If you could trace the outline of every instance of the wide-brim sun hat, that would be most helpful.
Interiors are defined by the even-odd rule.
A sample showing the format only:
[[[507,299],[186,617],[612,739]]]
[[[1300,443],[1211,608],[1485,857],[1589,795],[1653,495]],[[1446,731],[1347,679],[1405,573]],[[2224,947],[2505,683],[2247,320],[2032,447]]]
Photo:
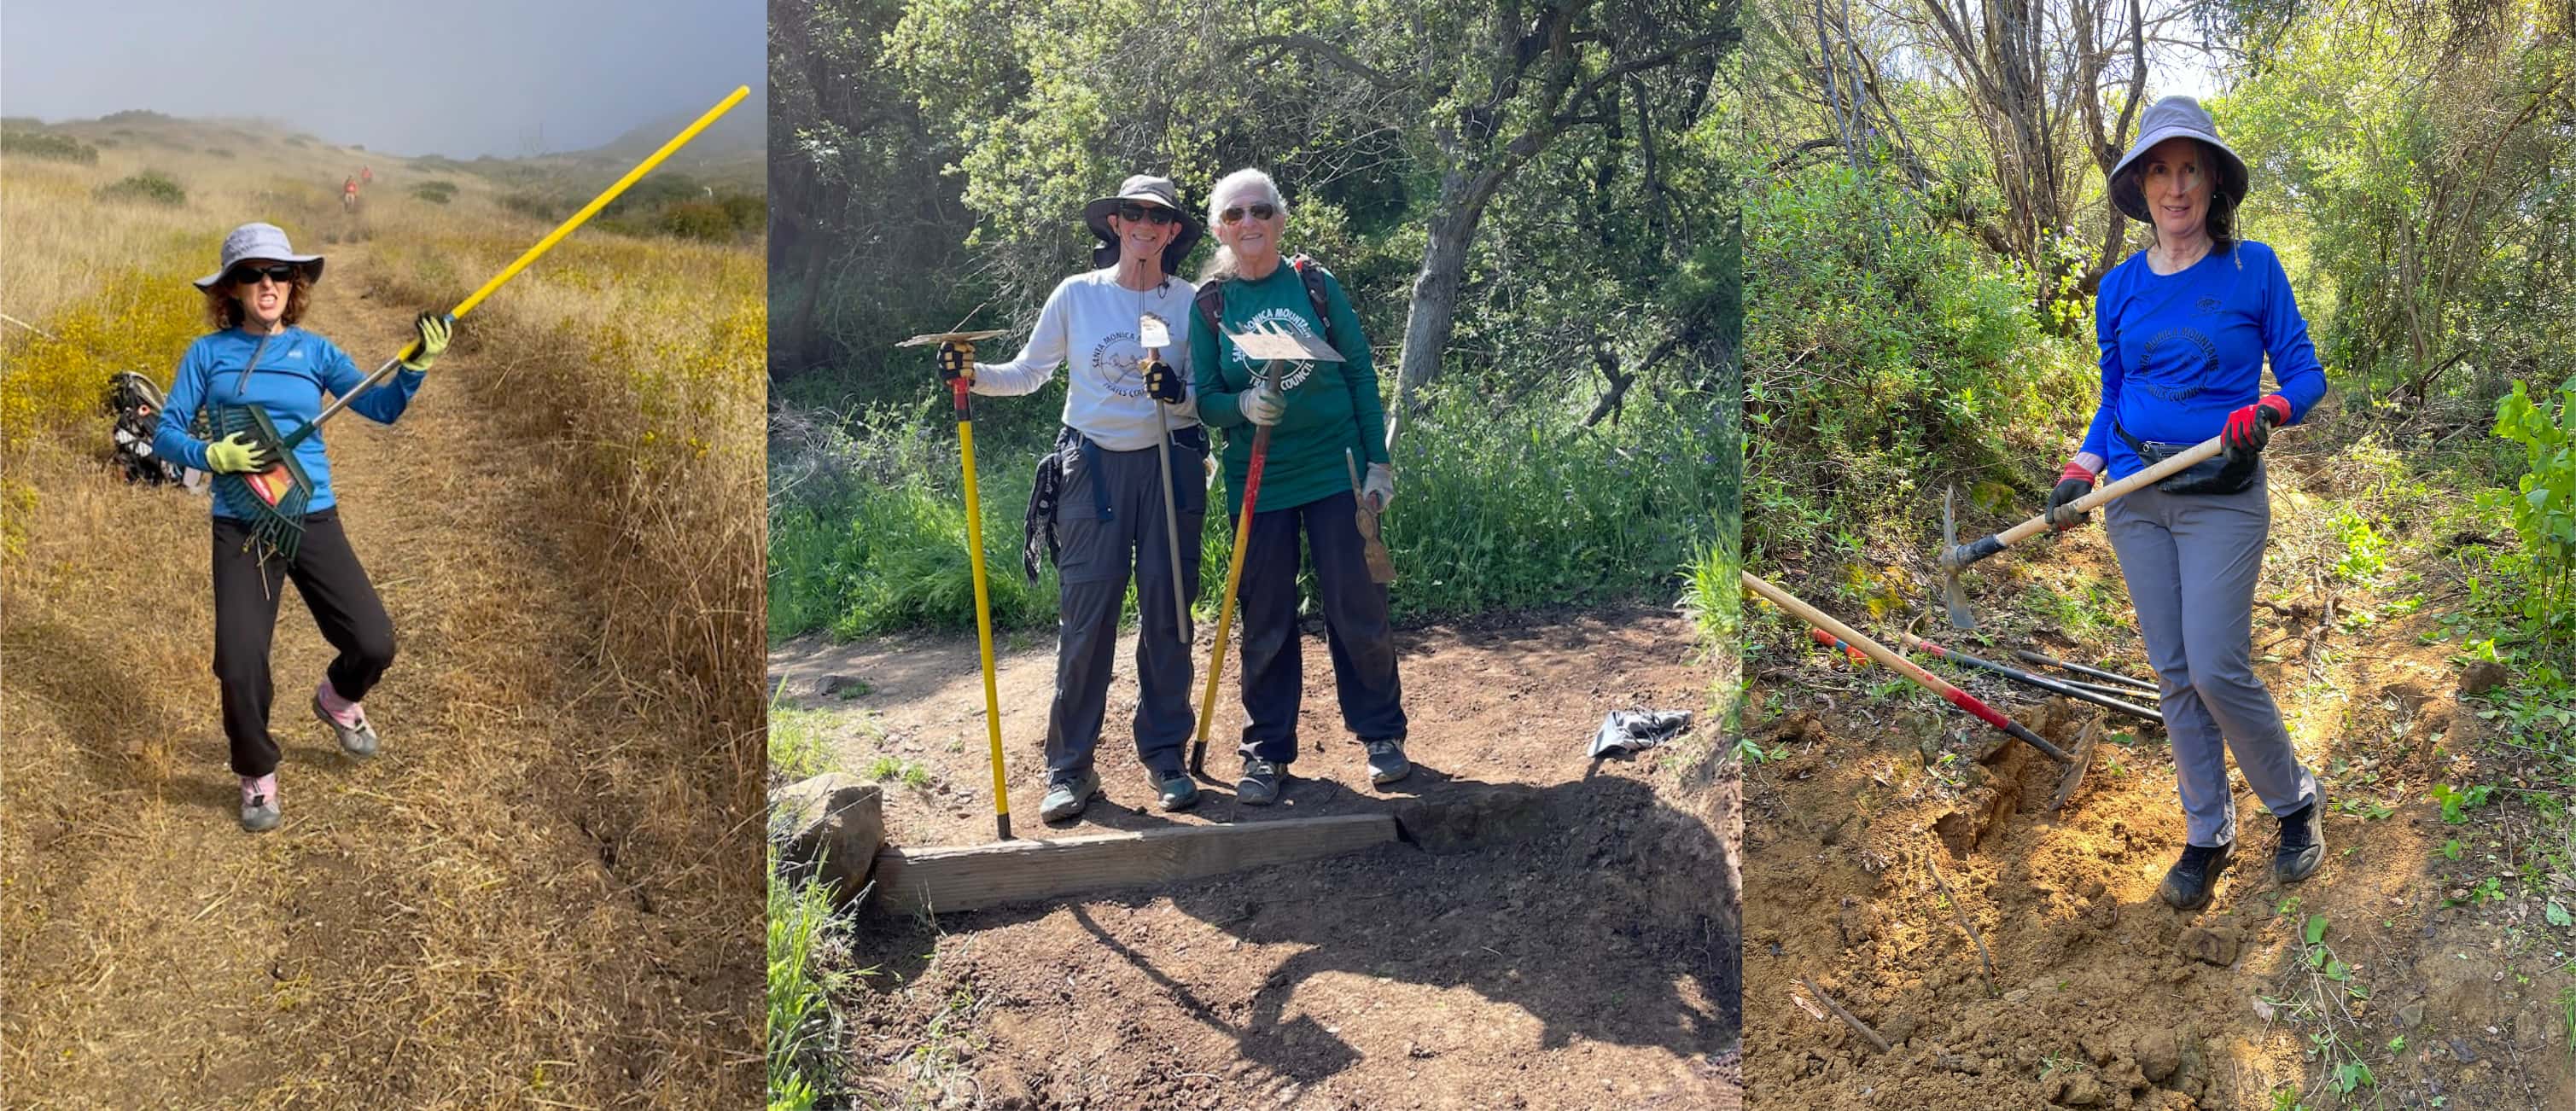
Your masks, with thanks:
[[[196,288],[206,290],[220,283],[243,260],[260,259],[294,264],[303,269],[308,282],[318,281],[324,266],[323,255],[295,253],[282,229],[268,223],[249,223],[236,228],[225,238],[221,252],[221,265],[217,271],[193,282]]]
[[[2218,137],[2211,117],[2195,98],[2180,95],[2162,98],[2149,107],[2142,116],[2140,135],[2108,175],[2110,198],[2117,209],[2134,220],[2154,223],[2133,166],[2146,152],[2168,139],[2180,137],[2196,139],[2216,151],[2226,164],[2226,171],[2212,189],[2214,195],[2224,191],[2232,204],[2241,204],[2250,184],[2246,162]]]
[[[1095,200],[1086,205],[1083,214],[1086,225],[1103,243],[1094,253],[1095,266],[1113,266],[1122,254],[1117,235],[1110,227],[1109,219],[1124,202],[1135,202],[1158,205],[1172,212],[1181,230],[1163,252],[1162,269],[1167,274],[1178,274],[1184,259],[1205,234],[1204,226],[1179,201],[1176,186],[1169,178],[1140,174],[1125,178],[1115,195]]]

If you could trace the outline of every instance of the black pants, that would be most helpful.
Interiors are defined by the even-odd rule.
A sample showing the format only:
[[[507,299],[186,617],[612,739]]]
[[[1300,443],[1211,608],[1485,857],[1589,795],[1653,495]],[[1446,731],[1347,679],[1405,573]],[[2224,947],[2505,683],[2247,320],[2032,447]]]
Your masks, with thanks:
[[[1369,581],[1353,493],[1343,492],[1309,504],[1253,514],[1239,593],[1242,622],[1242,701],[1247,717],[1239,752],[1284,764],[1297,755],[1296,729],[1303,689],[1301,650],[1296,618],[1301,531],[1311,550],[1337,692],[1346,728],[1363,741],[1405,738],[1407,729],[1388,608],[1388,587]]]
[[[1191,648],[1179,638],[1171,586],[1174,572],[1164,516],[1160,462],[1155,448],[1125,452],[1082,448],[1078,437],[1064,442],[1066,480],[1055,512],[1063,546],[1058,558],[1060,586],[1060,642],[1045,750],[1051,783],[1073,782],[1091,768],[1103,725],[1118,640],[1118,621],[1133,569],[1140,625],[1136,657],[1139,692],[1132,727],[1140,764],[1159,775],[1179,775],[1185,767],[1184,749],[1194,730]],[[1206,495],[1202,475],[1205,435],[1194,427],[1176,432],[1171,459],[1182,566],[1178,571],[1189,598],[1196,599]]]
[[[361,700],[388,668],[395,652],[392,623],[340,527],[335,507],[309,515],[294,559],[270,559],[262,563],[243,523],[220,516],[213,518],[212,576],[215,601],[214,673],[218,681],[232,768],[239,776],[263,776],[275,771],[280,753],[267,727],[272,700],[271,647],[283,579],[291,577],[325,639],[339,652],[325,673],[340,697]]]

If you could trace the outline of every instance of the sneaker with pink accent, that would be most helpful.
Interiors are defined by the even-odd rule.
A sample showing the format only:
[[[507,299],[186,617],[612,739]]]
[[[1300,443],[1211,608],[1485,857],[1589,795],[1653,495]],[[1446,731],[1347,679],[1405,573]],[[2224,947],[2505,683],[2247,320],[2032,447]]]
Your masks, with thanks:
[[[259,777],[239,776],[242,797],[240,820],[245,831],[260,832],[275,828],[281,820],[281,813],[276,774],[272,773]]]
[[[360,703],[340,698],[326,678],[317,688],[312,707],[318,719],[332,729],[343,751],[354,758],[363,759],[373,756],[378,751],[379,739],[368,721]]]

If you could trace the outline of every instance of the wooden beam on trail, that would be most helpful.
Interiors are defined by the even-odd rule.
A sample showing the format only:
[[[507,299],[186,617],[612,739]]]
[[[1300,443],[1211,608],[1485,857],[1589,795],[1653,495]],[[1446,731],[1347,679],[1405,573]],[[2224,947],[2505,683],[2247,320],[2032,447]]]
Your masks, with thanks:
[[[882,849],[876,857],[873,905],[894,913],[962,911],[1101,890],[1170,884],[1248,868],[1341,855],[1398,840],[1395,817],[1381,813],[1174,827],[1073,837],[1019,840],[974,846]]]

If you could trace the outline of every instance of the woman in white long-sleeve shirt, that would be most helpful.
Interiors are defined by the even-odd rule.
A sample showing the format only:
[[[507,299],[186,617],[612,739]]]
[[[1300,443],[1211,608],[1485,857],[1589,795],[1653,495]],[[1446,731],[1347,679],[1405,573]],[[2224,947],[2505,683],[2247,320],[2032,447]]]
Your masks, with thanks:
[[[1027,344],[1009,363],[974,363],[971,344],[941,346],[942,379],[969,375],[975,394],[1011,397],[1038,391],[1065,365],[1069,384],[1056,451],[1043,463],[1031,509],[1032,554],[1040,534],[1054,553],[1061,586],[1058,667],[1045,747],[1050,783],[1040,814],[1048,822],[1074,819],[1101,788],[1093,757],[1103,722],[1122,605],[1133,569],[1140,617],[1137,657],[1140,691],[1133,724],[1138,756],[1164,810],[1193,806],[1198,791],[1184,764],[1184,746],[1193,731],[1190,646],[1181,639],[1172,583],[1175,572],[1191,600],[1197,593],[1207,439],[1190,392],[1189,341],[1194,290],[1174,274],[1203,233],[1168,179],[1138,174],[1084,210],[1086,224],[1104,242],[1094,253],[1097,269],[1067,278],[1049,295]],[[1172,567],[1157,448],[1168,427],[1181,567]],[[1149,313],[1163,320],[1170,345],[1149,351],[1141,343],[1140,321]]]

